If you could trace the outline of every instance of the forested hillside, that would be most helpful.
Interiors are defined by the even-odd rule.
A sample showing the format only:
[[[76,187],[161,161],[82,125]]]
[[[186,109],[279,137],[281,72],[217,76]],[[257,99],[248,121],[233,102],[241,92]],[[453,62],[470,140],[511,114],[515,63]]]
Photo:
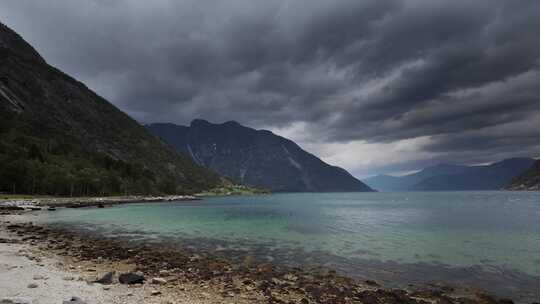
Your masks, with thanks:
[[[51,66],[28,44],[17,34],[0,23],[0,192],[7,193],[66,195],[162,194],[185,193],[205,190],[219,185],[222,181],[218,175],[193,163],[189,158],[179,155],[170,147],[147,132],[145,128],[79,82]]]

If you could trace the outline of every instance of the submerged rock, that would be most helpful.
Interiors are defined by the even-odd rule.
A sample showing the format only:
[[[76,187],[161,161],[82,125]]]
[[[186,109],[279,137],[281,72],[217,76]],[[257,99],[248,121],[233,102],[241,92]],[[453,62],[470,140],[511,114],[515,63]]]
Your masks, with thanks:
[[[119,278],[119,282],[122,284],[139,284],[144,283],[145,279],[143,275],[136,273],[123,273],[125,274],[120,274]]]
[[[376,281],[372,280],[365,280],[364,283],[365,281],[366,285],[376,287],[380,287],[380,283],[379,285]]]

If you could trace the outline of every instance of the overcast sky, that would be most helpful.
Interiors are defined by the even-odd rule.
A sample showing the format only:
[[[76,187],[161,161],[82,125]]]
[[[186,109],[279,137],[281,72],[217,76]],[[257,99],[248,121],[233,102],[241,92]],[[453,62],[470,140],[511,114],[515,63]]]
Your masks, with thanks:
[[[304,148],[331,163],[342,166],[358,177],[385,172],[404,172],[440,162],[477,164],[518,156],[540,156],[540,0],[496,0],[387,0],[188,0],[184,1],[110,0],[19,0],[0,2],[0,20],[18,32],[40,52],[48,62],[78,79],[141,122],[172,122],[187,125],[193,118],[202,118],[215,122],[234,120],[251,127],[268,129],[297,141]]]

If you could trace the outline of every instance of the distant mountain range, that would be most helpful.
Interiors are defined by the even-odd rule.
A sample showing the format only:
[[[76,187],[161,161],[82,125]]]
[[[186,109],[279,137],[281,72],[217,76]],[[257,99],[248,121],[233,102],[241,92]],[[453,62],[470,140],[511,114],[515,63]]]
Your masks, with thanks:
[[[223,181],[217,174],[195,164],[190,158],[179,155],[171,147],[149,133],[147,129],[81,83],[48,64],[35,50],[16,33],[0,22],[0,192],[16,193],[87,196],[92,195],[171,193],[196,192],[220,185]]]
[[[426,168],[416,173],[398,177],[386,175],[380,175],[365,179],[364,182],[371,187],[380,191],[447,191],[470,190],[498,190],[505,187],[517,176],[532,166],[535,160],[531,158],[512,158],[488,165],[478,166],[470,166],[442,164]]]
[[[540,160],[537,160],[531,167],[521,174],[512,180],[512,182],[505,188],[508,190],[523,190],[540,191]]]
[[[232,121],[221,124],[214,124],[204,120],[197,119],[191,122],[190,126],[182,126],[171,124],[151,124],[147,126],[150,131],[175,147],[177,151],[189,156],[198,164],[209,168],[237,182],[252,186],[261,187],[275,191],[308,192],[357,191],[371,191],[373,190],[341,168],[327,164],[315,156],[305,151],[292,141],[265,130],[256,130]]]

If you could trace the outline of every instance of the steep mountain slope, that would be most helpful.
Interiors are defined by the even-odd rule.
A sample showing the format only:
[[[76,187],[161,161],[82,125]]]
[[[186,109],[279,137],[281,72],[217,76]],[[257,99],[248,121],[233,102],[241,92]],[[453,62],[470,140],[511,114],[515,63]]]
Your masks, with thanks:
[[[510,190],[521,190],[540,191],[540,160],[538,160],[528,169],[523,172],[518,176],[514,179],[512,181],[505,189]]]
[[[176,147],[178,151],[190,156],[196,162],[234,180],[248,185],[267,188],[274,191],[310,191],[314,192],[335,191],[373,191],[343,169],[325,163],[313,155],[305,151],[292,141],[276,135],[269,131],[252,129],[231,121],[221,124],[213,124],[203,120],[194,120],[189,127],[166,124],[152,124],[147,127],[155,134]]]
[[[51,66],[27,43],[17,34],[4,25],[0,25],[0,191],[7,192],[85,195],[127,193],[167,193],[196,191],[212,187],[221,182],[219,176],[195,164],[188,158],[179,155],[171,148],[153,136],[142,126],[79,82]]]
[[[437,165],[433,167],[429,167],[419,172],[413,174],[400,177],[393,177],[387,182],[378,178],[367,179],[366,183],[378,190],[389,191],[447,191],[470,190],[495,190],[500,189],[509,183],[512,179],[531,166],[535,159],[529,158],[512,158],[488,165],[482,166]]]

